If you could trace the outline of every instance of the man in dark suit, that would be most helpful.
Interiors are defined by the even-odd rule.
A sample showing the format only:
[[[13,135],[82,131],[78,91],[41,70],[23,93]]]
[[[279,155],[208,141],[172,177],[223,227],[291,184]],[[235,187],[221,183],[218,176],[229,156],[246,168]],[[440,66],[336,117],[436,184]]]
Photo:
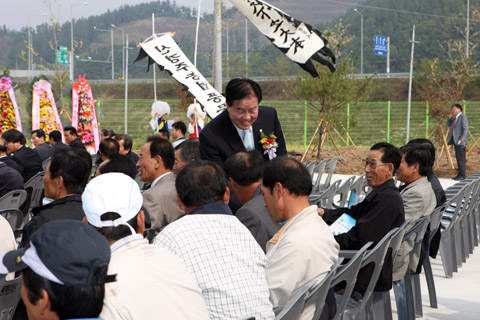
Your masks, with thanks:
[[[42,162],[38,154],[33,150],[26,146],[26,140],[24,135],[19,131],[15,129],[9,129],[2,134],[2,139],[7,149],[7,153],[13,153],[12,160],[16,161],[20,168],[20,172],[25,182],[39,172],[43,171]]]
[[[277,145],[275,155],[279,156],[287,154],[283,132],[275,109],[270,107],[258,106],[262,99],[262,92],[258,83],[248,79],[241,79],[237,78],[230,81],[227,85],[225,93],[227,108],[207,125],[200,134],[200,152],[202,159],[214,161],[222,166],[225,160],[230,156],[240,151],[247,151],[256,150],[262,152],[265,161],[269,159],[269,155],[265,151],[261,143],[261,130],[267,137],[271,134],[276,136],[275,141]]]
[[[267,243],[277,232],[280,229],[281,225],[273,220],[271,215],[265,207],[264,197],[261,192],[263,161],[261,154],[257,151],[240,152],[233,155],[226,160],[224,168],[228,179],[228,185],[231,191],[243,205],[236,211],[235,215],[251,232],[255,239],[265,252]]]
[[[462,180],[466,178],[466,146],[468,143],[468,135],[469,125],[467,116],[462,113],[463,107],[459,104],[454,104],[451,108],[450,116],[447,120],[446,125],[450,127],[448,135],[447,141],[449,145],[454,145],[455,153],[458,166],[458,172],[457,176],[452,179],[457,180]]]
[[[46,135],[45,134],[44,130],[40,129],[39,129],[32,131],[31,140],[35,147],[35,151],[39,156],[42,161],[43,161],[49,158],[53,152],[53,147],[49,144],[45,142]]]
[[[62,135],[60,131],[56,130],[50,132],[49,137],[50,144],[53,146],[54,150],[54,152],[63,151],[68,151],[71,149],[70,146],[67,145],[62,142]]]
[[[72,126],[68,126],[64,128],[64,133],[65,141],[69,144],[71,148],[77,148],[86,150],[86,149],[84,145],[78,137],[77,130]]]

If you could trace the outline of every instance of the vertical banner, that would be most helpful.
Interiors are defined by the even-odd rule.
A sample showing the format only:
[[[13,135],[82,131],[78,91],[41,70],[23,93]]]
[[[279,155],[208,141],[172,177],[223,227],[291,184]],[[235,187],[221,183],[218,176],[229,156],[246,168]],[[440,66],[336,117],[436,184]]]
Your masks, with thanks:
[[[226,108],[225,98],[215,90],[189,60],[174,40],[171,34],[167,33],[146,41],[140,44],[141,49],[135,62],[149,56],[149,60],[152,59],[155,63],[159,65],[161,69],[169,72],[175,80],[184,85],[187,89],[197,100],[210,117],[214,118]]]
[[[13,88],[11,79],[3,76],[0,80],[0,135],[4,132],[9,129],[16,129],[22,132],[22,127],[20,115]]]
[[[56,105],[54,97],[52,92],[50,83],[47,81],[42,79],[34,83],[33,88],[32,111],[32,131],[38,129],[43,129],[47,137],[51,131],[58,130],[62,133],[62,140],[63,138],[63,128]]]
[[[72,126],[76,128],[80,139],[90,153],[93,154],[97,153],[100,139],[96,111],[95,102],[91,88],[84,74],[83,78],[80,76],[78,82],[74,83],[72,90]]]
[[[333,65],[335,62],[335,57],[330,49],[326,45],[328,42],[319,31],[314,29],[309,25],[297,20],[266,2],[259,0],[230,0],[238,10],[250,20],[266,37],[290,59],[295,62],[303,69],[308,72],[314,77],[319,76],[313,64],[312,59],[328,67],[332,73],[336,70]]]

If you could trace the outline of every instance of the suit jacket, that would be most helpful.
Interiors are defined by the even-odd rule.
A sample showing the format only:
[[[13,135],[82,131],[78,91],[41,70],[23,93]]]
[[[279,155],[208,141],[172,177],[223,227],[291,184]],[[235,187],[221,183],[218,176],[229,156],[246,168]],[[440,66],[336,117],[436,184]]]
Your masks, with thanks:
[[[53,152],[53,148],[50,144],[46,143],[43,143],[35,148],[34,150],[39,156],[42,162],[47,159],[51,156]]]
[[[404,206],[405,212],[405,220],[412,219],[406,228],[406,232],[413,228],[420,219],[431,214],[436,206],[436,198],[430,182],[428,180],[426,176],[407,184],[400,192]],[[403,241],[394,262],[393,275],[393,281],[402,280],[409,265],[409,253],[413,247],[414,243],[414,238]],[[420,246],[410,261],[410,269],[416,270],[419,261],[420,253]]]
[[[230,118],[227,109],[207,124],[200,134],[200,154],[202,159],[216,162],[222,166],[225,160],[230,156],[238,152],[246,151],[240,136]],[[283,132],[275,109],[270,107],[260,106],[257,120],[252,124],[255,145],[255,149],[263,154],[264,150],[259,142],[261,138],[260,129],[267,135],[274,133],[277,138],[276,140],[278,147],[276,152],[277,156],[284,155],[287,153]],[[267,154],[263,155],[265,162],[269,159]]]
[[[142,193],[143,197],[143,205],[147,210],[151,219],[151,225],[155,230],[157,234],[168,224],[185,215],[185,212],[179,208],[175,186],[175,177],[173,173],[169,173],[158,181],[154,186]]]
[[[247,202],[234,214],[251,232],[255,239],[266,253],[266,244],[277,232],[281,226],[273,220],[267,209],[264,207],[264,198],[260,190],[260,184],[254,192],[251,200]]]
[[[71,148],[77,148],[86,150],[86,148],[82,142],[78,138],[74,140],[70,145]]]
[[[20,172],[23,177],[25,183],[32,177],[39,172],[43,171],[42,162],[38,154],[33,150],[26,146],[22,146],[16,151],[12,157],[12,160],[16,161],[20,168]]]
[[[54,152],[67,151],[71,150],[71,147],[67,145],[60,141],[61,142],[58,142],[53,146]]]
[[[447,139],[449,145],[464,145],[468,144],[468,135],[469,125],[467,116],[462,113],[461,112],[455,123],[455,126],[453,126],[454,118],[448,118],[446,124],[450,128]],[[460,139],[464,139],[465,143],[463,144],[459,143]]]

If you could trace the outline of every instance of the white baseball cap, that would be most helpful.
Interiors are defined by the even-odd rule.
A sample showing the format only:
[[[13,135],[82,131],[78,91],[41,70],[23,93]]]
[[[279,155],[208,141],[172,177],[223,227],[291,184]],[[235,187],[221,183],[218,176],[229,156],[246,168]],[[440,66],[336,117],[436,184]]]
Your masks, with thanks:
[[[140,212],[143,202],[143,198],[137,183],[130,177],[122,173],[113,172],[100,175],[92,179],[87,185],[82,195],[83,210],[89,223],[97,228],[108,227],[115,227],[121,225],[125,225],[130,227],[127,222],[136,216]],[[113,220],[102,221],[100,216],[109,212],[119,213],[120,218]]]

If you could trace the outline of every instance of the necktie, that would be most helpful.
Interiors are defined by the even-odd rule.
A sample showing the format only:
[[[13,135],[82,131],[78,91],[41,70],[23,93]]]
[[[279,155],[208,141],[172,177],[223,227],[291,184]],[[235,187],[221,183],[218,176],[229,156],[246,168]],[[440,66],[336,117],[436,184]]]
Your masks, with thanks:
[[[453,122],[453,127],[455,127],[456,122],[457,118],[456,116]]]
[[[248,128],[247,130],[242,130],[242,141],[247,151],[250,151],[254,149],[254,147],[250,138],[249,132]]]

